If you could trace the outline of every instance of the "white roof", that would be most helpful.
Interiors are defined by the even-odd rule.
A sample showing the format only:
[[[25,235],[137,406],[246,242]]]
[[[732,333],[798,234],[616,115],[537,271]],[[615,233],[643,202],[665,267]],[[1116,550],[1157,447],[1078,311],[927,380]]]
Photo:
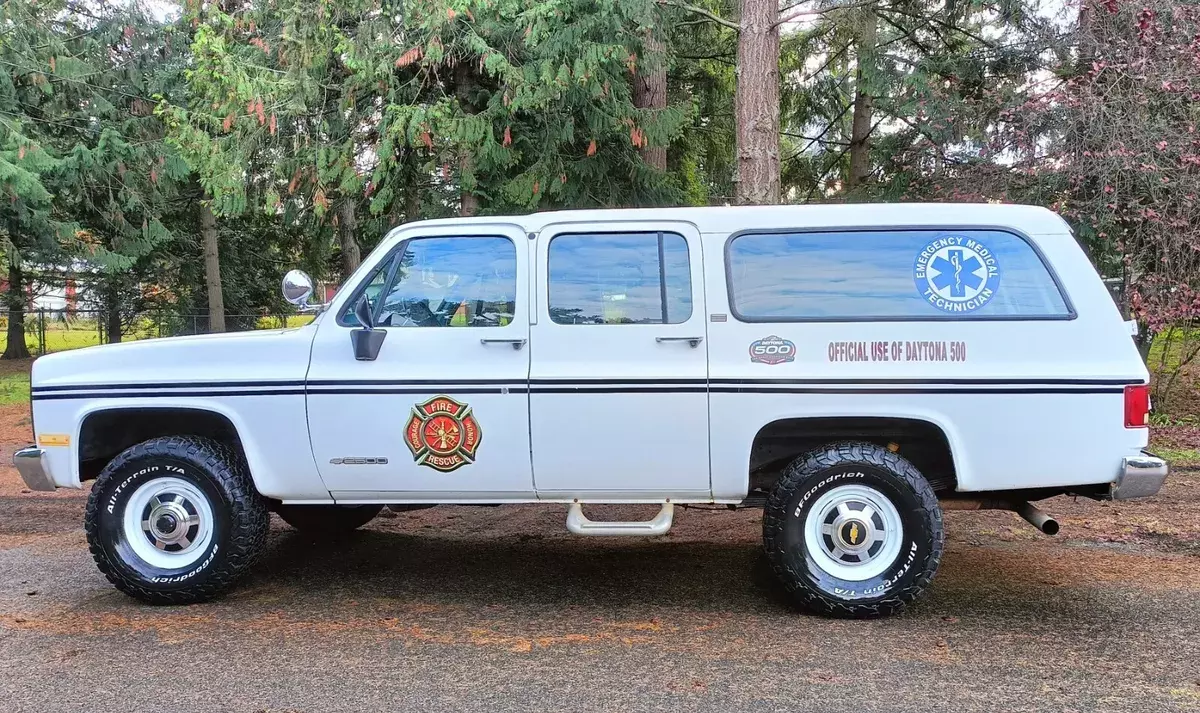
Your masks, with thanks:
[[[692,223],[700,232],[726,234],[744,230],[792,228],[916,227],[991,227],[1012,228],[1029,234],[1066,233],[1069,228],[1057,214],[1043,207],[1009,204],[920,203],[866,203],[854,204],[695,207],[628,209],[591,209],[542,212],[519,216],[490,216],[422,221],[410,226],[431,226],[517,224],[529,232],[539,232],[548,225],[560,223],[674,221]]]

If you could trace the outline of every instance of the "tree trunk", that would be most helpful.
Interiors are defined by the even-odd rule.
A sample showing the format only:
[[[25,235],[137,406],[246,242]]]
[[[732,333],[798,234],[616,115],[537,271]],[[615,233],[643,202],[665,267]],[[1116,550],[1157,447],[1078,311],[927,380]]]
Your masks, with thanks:
[[[122,323],[120,305],[120,291],[116,282],[106,280],[103,290],[103,298],[105,306],[105,327],[108,343],[119,343],[122,339]]]
[[[851,137],[849,145],[850,167],[846,186],[849,191],[857,188],[868,180],[872,172],[870,156],[870,138],[873,116],[873,97],[870,92],[869,77],[875,73],[876,48],[878,27],[878,18],[874,9],[868,9],[862,12],[862,24],[857,41],[857,63]]]
[[[470,190],[464,187],[461,191],[460,198],[460,216],[468,217],[477,215],[479,208],[479,201],[473,190]],[[468,175],[473,171],[473,158],[470,154],[464,153],[460,158],[460,177]]]
[[[644,48],[649,57],[647,70],[634,75],[632,81],[633,104],[637,108],[642,109],[661,110],[667,107],[667,73],[663,42],[648,34],[644,42]],[[667,168],[667,150],[665,146],[644,146],[639,150],[644,162],[649,166],[661,172],[665,172]]]
[[[220,267],[218,233],[215,217],[207,203],[201,203],[200,211],[205,267],[206,288],[208,297],[209,331],[213,333],[224,332],[226,328]]]
[[[401,196],[397,196],[392,202],[388,215],[389,229],[402,224],[419,220],[422,196],[421,191],[422,182],[420,172],[419,156],[413,148],[403,148],[397,152],[396,161],[399,166],[399,175],[402,181]]]
[[[420,176],[416,167],[414,167],[410,174],[409,186],[405,195],[404,202],[404,216],[405,222],[412,222],[421,219],[421,206],[422,200]]]
[[[475,216],[479,210],[479,200],[474,190],[476,186],[473,175],[474,161],[469,147],[460,146],[459,167],[460,195],[460,215],[464,217]],[[473,73],[469,62],[461,62],[456,67],[454,73],[455,93],[464,114],[470,116],[477,114],[481,108],[475,105],[473,93],[477,83],[477,78]],[[467,176],[472,177],[469,182]]]
[[[737,85],[735,95],[735,111],[737,140],[736,201],[740,204],[774,204],[780,201],[780,123],[779,64],[780,44],[779,33],[774,24],[778,18],[778,4],[776,0],[740,0],[741,14],[737,56]]]
[[[350,197],[342,199],[339,208],[338,230],[341,253],[341,277],[343,281],[358,268],[361,262],[361,254],[357,236],[358,229],[355,203]]]
[[[8,312],[7,344],[3,354],[0,358],[7,360],[14,359],[26,359],[31,356],[26,345],[24,329],[24,318],[26,302],[24,273],[19,262],[14,260],[9,266],[8,287],[5,299]]]

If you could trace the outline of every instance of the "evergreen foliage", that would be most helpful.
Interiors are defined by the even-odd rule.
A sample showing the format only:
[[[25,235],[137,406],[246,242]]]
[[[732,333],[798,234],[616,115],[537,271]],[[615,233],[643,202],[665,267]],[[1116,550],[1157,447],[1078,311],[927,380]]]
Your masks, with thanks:
[[[1154,332],[1195,320],[1200,290],[1195,221],[1197,5],[1086,0],[1067,6],[1047,0],[804,0],[187,0],[176,17],[154,17],[135,0],[7,0],[0,7],[0,246],[7,283],[9,357],[22,357],[21,318],[31,284],[50,285],[72,274],[106,307],[109,335],[118,336],[142,310],[204,313],[208,308],[249,315],[286,309],[274,292],[279,275],[294,265],[337,283],[393,225],[422,218],[565,208],[727,203],[738,199],[739,137],[757,120],[778,119],[780,170],[759,172],[789,202],[903,200],[1009,200],[1051,205],[1065,214],[1102,273],[1121,278],[1130,311]],[[779,71],[779,116],[737,119],[736,89],[749,70],[759,82]],[[749,33],[773,48],[778,33],[778,66],[737,67],[739,48]],[[646,87],[666,72],[666,104],[645,101]],[[218,215],[204,250],[201,205]],[[759,12],[751,34],[739,22],[748,6]]]

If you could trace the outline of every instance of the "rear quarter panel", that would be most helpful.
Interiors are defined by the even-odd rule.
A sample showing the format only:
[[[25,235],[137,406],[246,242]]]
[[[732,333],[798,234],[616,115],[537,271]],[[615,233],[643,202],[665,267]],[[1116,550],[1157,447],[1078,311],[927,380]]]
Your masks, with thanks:
[[[1147,379],[1146,369],[1108,292],[1064,223],[1047,212],[1053,219],[999,226],[993,221],[982,227],[1010,229],[1034,242],[1059,280],[1077,315],[1073,319],[1038,321],[874,321],[748,323],[737,320],[730,306],[725,271],[727,233],[705,240],[709,312],[726,316],[726,320],[709,322],[713,495],[716,500],[736,500],[746,495],[750,452],[755,436],[765,425],[780,419],[831,416],[883,416],[920,419],[940,426],[950,443],[960,492],[1107,483],[1115,478],[1123,456],[1135,453],[1147,443],[1147,429],[1124,429],[1122,383]],[[792,341],[796,347],[795,361],[771,365],[750,362],[749,344],[772,335]],[[916,341],[965,345],[964,361],[915,358],[909,344]],[[887,360],[843,361],[830,346],[842,342],[886,345]],[[780,229],[833,227],[792,225]],[[953,227],[970,228],[959,218]]]

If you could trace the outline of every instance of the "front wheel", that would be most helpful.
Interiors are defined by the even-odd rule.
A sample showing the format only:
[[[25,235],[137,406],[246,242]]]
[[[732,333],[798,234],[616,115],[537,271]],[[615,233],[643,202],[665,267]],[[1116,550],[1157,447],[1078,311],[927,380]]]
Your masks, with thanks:
[[[92,487],[85,514],[85,529],[91,553],[101,572],[121,591],[152,604],[184,604],[206,600],[226,591],[243,575],[263,551],[269,527],[269,515],[242,459],[223,443],[199,437],[162,437],[143,442],[122,452],[105,467]]]
[[[870,443],[842,443],[819,449],[797,459],[785,470],[770,495],[764,514],[764,546],[772,567],[798,605],[813,612],[836,616],[866,618],[894,613],[913,601],[928,587],[940,563],[944,540],[942,516],[935,494],[924,477],[905,458]]]

